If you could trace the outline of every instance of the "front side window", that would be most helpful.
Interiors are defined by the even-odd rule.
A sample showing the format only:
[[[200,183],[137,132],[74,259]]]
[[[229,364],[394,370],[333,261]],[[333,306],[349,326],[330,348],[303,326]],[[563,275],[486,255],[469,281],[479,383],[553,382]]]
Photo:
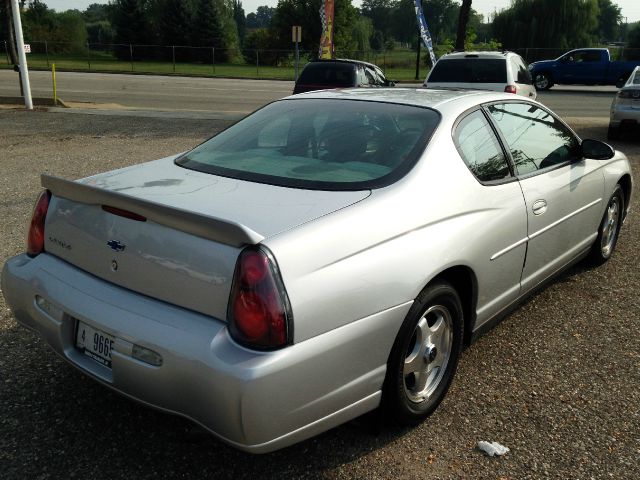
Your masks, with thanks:
[[[488,110],[504,137],[519,175],[524,175],[581,158],[581,151],[579,141],[571,131],[550,113],[532,104],[524,103],[503,103],[488,106]]]
[[[439,114],[429,109],[412,106],[377,102],[328,99],[290,99],[273,103],[249,116],[176,160],[177,164],[186,168],[238,179],[292,187],[332,190],[356,190],[388,185],[408,172],[418,159],[439,121]]]
[[[464,118],[457,126],[454,133],[454,141],[462,158],[475,176],[482,182],[501,180],[510,176],[508,163],[495,135],[484,115],[480,111],[476,111]]]

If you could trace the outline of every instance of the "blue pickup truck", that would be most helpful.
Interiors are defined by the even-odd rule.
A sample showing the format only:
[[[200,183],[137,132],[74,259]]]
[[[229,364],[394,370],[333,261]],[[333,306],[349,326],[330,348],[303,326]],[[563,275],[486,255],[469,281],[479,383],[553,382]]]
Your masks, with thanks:
[[[636,66],[640,65],[640,61],[610,61],[609,50],[602,48],[586,48],[573,50],[566,53],[554,60],[539,61],[531,63],[529,67],[537,90],[547,90],[555,84],[611,85],[622,86]]]

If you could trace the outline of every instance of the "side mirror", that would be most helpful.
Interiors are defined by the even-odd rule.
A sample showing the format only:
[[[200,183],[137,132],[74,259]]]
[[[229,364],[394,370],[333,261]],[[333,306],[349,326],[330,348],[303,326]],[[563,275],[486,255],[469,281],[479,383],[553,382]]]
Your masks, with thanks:
[[[587,158],[599,160],[607,160],[613,158],[615,152],[613,148],[609,145],[603,142],[597,140],[589,139],[583,140],[581,145],[583,156]]]
[[[394,81],[388,80],[384,83],[386,83],[386,86],[390,87],[394,87],[396,84],[396,82]]]
[[[625,84],[626,83],[626,79],[624,78],[619,78],[615,85],[618,89],[622,88]]]

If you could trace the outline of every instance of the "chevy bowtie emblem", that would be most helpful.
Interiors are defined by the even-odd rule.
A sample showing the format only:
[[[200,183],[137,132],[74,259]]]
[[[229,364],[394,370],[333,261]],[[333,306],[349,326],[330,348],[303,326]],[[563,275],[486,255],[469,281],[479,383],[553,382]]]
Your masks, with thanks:
[[[126,246],[119,241],[117,240],[110,240],[107,242],[107,246],[108,246],[113,250],[117,252],[121,252],[125,250]]]

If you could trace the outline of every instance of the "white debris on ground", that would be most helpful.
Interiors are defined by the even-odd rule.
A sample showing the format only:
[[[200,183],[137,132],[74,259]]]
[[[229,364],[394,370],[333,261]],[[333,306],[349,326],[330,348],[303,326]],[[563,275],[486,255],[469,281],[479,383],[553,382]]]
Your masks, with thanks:
[[[505,454],[510,451],[509,448],[502,445],[496,442],[479,441],[477,445],[479,449],[485,453],[489,456],[493,457],[494,456],[501,456]]]

